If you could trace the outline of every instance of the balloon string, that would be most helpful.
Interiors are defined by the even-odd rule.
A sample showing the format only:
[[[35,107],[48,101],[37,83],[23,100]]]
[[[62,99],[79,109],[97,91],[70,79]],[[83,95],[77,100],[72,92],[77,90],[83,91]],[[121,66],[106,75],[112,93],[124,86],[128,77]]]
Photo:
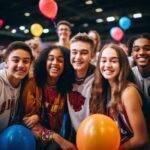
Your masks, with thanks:
[[[57,27],[55,19],[52,19],[52,23],[53,22],[55,29]]]

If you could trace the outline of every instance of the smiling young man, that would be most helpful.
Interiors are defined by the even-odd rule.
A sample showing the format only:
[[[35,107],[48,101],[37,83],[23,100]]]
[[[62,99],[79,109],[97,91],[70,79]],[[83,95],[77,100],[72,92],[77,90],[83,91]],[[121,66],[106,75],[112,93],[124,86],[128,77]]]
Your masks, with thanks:
[[[94,43],[92,39],[88,37],[89,36],[85,33],[78,33],[78,34],[74,36],[71,40],[70,45],[70,52],[71,50],[70,56],[70,60],[73,67],[75,71],[76,75],[76,80],[74,85],[73,83],[73,92],[70,93],[69,98],[68,104],[68,108],[70,115],[73,127],[77,131],[79,125],[81,121],[85,119],[89,114],[89,102],[91,95],[91,88],[93,81],[95,67],[90,64],[90,62],[92,58],[92,52],[94,48]]]
[[[67,22],[69,21],[62,20],[58,22],[57,25],[57,32],[59,40],[57,44],[58,45],[63,46],[67,48],[70,48],[70,43],[71,29],[71,23]]]
[[[33,57],[32,54],[30,47],[23,42],[19,41],[18,41],[10,44],[6,50],[5,55],[5,59],[6,67],[1,70],[0,71],[0,132],[4,129],[9,125],[9,121],[11,121],[11,119],[15,114],[17,110],[18,106],[18,100],[20,93],[21,81],[27,77]]]
[[[132,68],[133,74],[134,72],[136,82],[140,90],[143,94],[144,95],[143,102],[143,110],[145,114],[145,118],[146,117],[149,130],[149,134],[150,132],[150,117],[149,113],[150,105],[150,34],[148,33],[145,33],[138,35],[135,37],[133,37],[129,43],[129,48],[130,46],[132,56],[136,64],[136,66]]]

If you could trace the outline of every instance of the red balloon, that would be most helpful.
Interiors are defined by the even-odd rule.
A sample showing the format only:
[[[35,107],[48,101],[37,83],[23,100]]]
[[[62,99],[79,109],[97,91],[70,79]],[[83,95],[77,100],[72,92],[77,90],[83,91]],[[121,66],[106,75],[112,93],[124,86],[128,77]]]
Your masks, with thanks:
[[[39,8],[42,14],[48,18],[52,19],[52,20],[56,17],[58,9],[57,3],[53,0],[40,0],[39,4]]]
[[[118,41],[122,40],[123,36],[124,36],[124,32],[118,27],[113,27],[110,32],[111,36],[114,40]]]

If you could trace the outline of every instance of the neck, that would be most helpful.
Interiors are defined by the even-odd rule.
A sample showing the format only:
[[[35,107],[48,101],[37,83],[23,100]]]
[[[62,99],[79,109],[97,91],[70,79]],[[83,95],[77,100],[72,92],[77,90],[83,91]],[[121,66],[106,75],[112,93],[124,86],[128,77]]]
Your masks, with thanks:
[[[69,48],[70,46],[69,39],[60,39],[59,41],[59,45]]]
[[[19,79],[17,79],[12,76],[8,74],[7,73],[7,77],[10,84],[15,88],[19,86],[21,80]]]
[[[149,65],[142,67],[138,67],[138,69],[142,76],[145,77],[150,76],[150,65]]]

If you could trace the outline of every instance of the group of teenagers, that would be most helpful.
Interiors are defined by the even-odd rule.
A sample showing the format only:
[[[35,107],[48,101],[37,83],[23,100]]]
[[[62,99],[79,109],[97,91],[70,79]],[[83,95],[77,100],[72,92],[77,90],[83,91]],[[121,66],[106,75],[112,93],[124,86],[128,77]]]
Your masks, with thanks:
[[[42,50],[37,59],[33,61],[33,57],[31,48],[23,42],[19,41],[12,42],[7,48],[5,54],[5,67],[0,70],[0,133],[12,124],[21,124],[30,129],[35,137],[37,145],[37,149],[42,150],[50,149],[55,150],[59,149],[68,150],[76,150],[76,133],[81,122],[89,115],[98,113],[106,115],[112,118],[118,126],[121,136],[120,149],[148,149],[149,137],[150,115],[149,111],[150,107],[150,34],[141,34],[133,38],[130,42],[130,51],[135,64],[131,70],[127,56],[122,48],[116,44],[110,43],[105,45],[98,53],[96,65],[92,65],[91,61],[93,57],[93,50],[95,49],[95,45],[93,39],[85,33],[78,33],[70,39],[69,48],[57,45],[52,45]],[[29,74],[31,65],[32,65],[33,76],[29,78],[28,75]]]

